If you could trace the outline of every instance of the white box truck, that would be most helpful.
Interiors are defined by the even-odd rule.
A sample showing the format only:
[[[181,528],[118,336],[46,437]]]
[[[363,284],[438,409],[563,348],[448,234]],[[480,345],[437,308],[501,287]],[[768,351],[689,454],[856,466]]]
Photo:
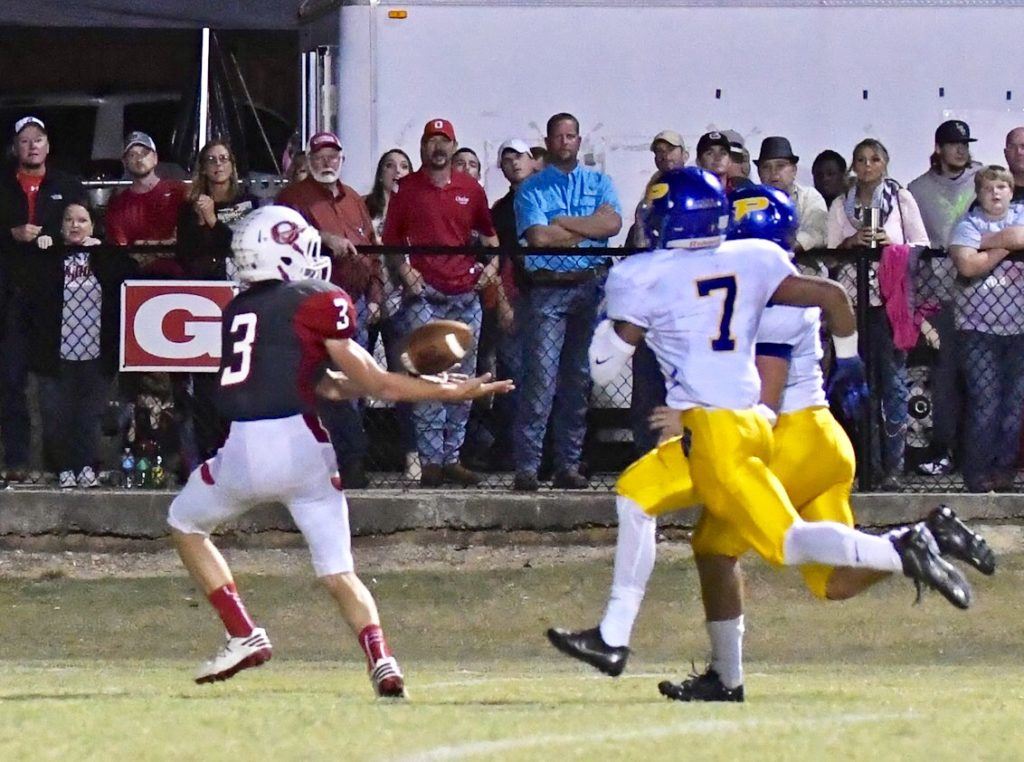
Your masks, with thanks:
[[[496,165],[495,150],[505,138],[516,136],[541,144],[546,118],[559,111],[573,112],[581,121],[584,161],[613,175],[626,210],[637,202],[653,169],[648,143],[662,128],[680,131],[691,150],[701,132],[732,127],[743,135],[754,156],[764,135],[788,135],[800,160],[800,182],[809,183],[812,159],[829,147],[848,157],[860,138],[875,136],[889,147],[891,175],[905,184],[927,169],[935,127],[947,118],[963,118],[980,141],[972,146],[975,157],[987,163],[1002,163],[1003,138],[1010,127],[1024,124],[1024,45],[1024,2],[906,0],[662,1],[420,0],[393,3],[370,0],[306,3],[300,26],[304,57],[304,127],[307,134],[324,127],[338,130],[346,150],[345,179],[363,192],[369,189],[378,156],[391,147],[403,147],[418,165],[419,134],[426,120],[441,116],[454,122],[460,144],[479,152],[489,197],[496,200],[507,188]]]

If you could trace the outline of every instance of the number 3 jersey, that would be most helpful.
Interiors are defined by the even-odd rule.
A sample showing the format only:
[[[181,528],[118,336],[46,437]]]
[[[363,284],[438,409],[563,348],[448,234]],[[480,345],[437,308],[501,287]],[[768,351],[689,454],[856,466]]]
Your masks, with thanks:
[[[663,249],[629,257],[612,267],[606,284],[607,314],[610,319],[628,322],[647,330],[646,341],[658,359],[666,383],[668,406],[678,409],[698,407],[740,410],[754,406],[759,400],[760,383],[755,364],[755,346],[760,318],[774,292],[787,276],[797,274],[786,253],[774,243],[753,239],[724,242],[719,248],[689,251]]]
[[[324,340],[352,338],[356,329],[356,314],[350,297],[334,284],[318,280],[266,281],[257,283],[234,298],[224,311],[222,329],[222,354],[219,375],[218,408],[225,418],[232,421],[280,418],[313,411],[316,385],[328,361]]]

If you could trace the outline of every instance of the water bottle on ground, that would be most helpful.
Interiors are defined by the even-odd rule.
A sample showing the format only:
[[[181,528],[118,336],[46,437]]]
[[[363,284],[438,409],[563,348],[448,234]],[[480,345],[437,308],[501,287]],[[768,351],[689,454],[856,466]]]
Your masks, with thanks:
[[[143,488],[151,488],[151,467],[149,459],[143,455],[138,460],[136,466],[136,486]]]
[[[136,484],[136,477],[135,472],[136,462],[130,448],[126,447],[123,453],[121,463],[122,487],[127,488],[133,488]]]
[[[156,457],[150,473],[151,482],[151,486],[156,489],[164,489],[167,485],[167,476],[163,464],[162,456],[158,454]]]

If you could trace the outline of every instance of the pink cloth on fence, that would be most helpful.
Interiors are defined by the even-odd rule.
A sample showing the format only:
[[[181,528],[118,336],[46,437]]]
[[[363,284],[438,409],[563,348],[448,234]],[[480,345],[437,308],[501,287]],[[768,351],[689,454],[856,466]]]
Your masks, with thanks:
[[[938,306],[926,302],[917,305],[914,295],[914,284],[910,271],[911,246],[902,244],[890,244],[883,249],[878,270],[879,288],[884,301],[885,310],[892,328],[894,345],[899,350],[910,350],[916,345],[920,331],[920,326],[927,317],[938,311]]]

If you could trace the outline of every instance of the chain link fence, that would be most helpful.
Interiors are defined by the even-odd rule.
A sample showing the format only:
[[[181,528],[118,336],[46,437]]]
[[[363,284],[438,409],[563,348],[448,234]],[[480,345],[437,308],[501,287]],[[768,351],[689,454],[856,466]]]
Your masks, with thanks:
[[[340,465],[349,485],[388,488],[449,485],[502,489],[608,489],[623,468],[654,442],[644,422],[650,409],[664,400],[663,382],[652,354],[641,346],[631,366],[610,384],[597,387],[588,377],[586,351],[602,305],[605,269],[515,277],[512,322],[492,305],[482,308],[479,293],[450,296],[428,288],[415,299],[392,298],[378,321],[368,323],[359,339],[384,366],[399,371],[401,338],[415,325],[436,318],[460,319],[472,325],[479,341],[465,368],[515,380],[516,393],[465,405],[394,404],[377,401],[324,405],[320,412],[336,443]],[[818,250],[799,257],[801,271],[836,278],[854,298],[871,390],[869,413],[859,420],[840,420],[858,448],[858,490],[947,491],[1017,491],[1024,394],[1024,264],[1011,257],[986,276],[967,281],[958,277],[944,250],[904,249],[895,252]],[[215,413],[216,374],[120,373],[97,413],[104,437],[96,465],[103,483],[113,486],[173,487],[222,443],[227,424]],[[92,357],[101,290],[67,286],[63,301],[62,357]],[[39,376],[32,376],[28,388],[34,436],[31,467],[3,472],[12,484],[46,485],[57,481],[59,468],[45,436],[48,410],[40,408]],[[81,255],[69,255],[66,265],[82,267]],[[372,246],[367,257],[395,251]],[[831,354],[827,351],[822,365],[828,374]],[[611,256],[629,255],[625,250],[605,250]]]

